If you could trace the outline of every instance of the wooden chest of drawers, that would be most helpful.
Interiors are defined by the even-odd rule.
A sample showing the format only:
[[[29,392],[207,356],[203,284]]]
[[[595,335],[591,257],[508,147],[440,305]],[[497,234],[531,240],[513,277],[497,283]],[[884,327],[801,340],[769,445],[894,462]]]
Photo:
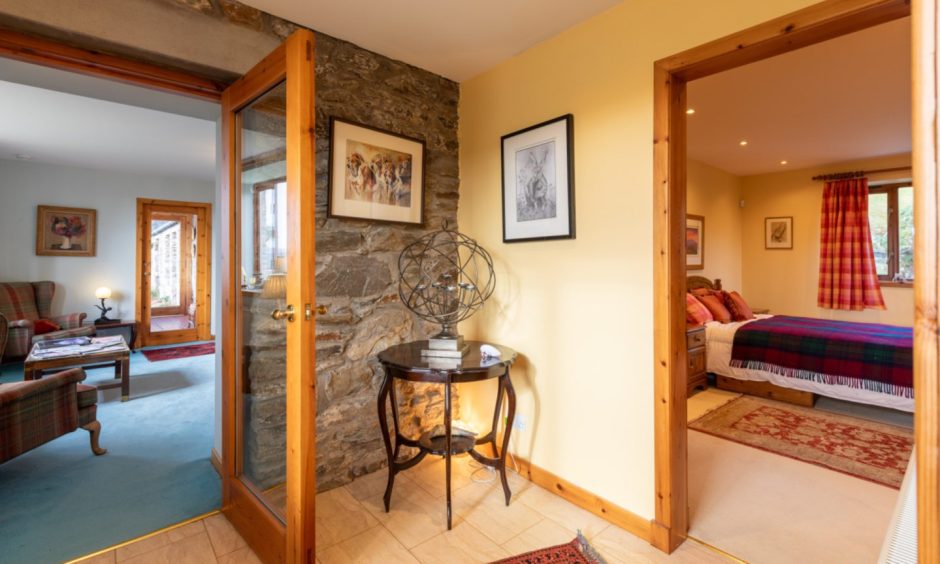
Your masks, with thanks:
[[[698,388],[705,389],[707,385],[705,326],[689,326],[686,333],[687,355],[687,394],[691,394],[694,389]]]

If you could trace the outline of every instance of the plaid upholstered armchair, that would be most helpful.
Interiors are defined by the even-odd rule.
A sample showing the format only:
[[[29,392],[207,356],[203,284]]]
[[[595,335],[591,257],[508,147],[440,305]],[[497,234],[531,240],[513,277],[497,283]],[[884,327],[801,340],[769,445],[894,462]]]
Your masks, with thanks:
[[[85,371],[79,368],[74,368],[36,380],[0,384],[0,464],[80,427],[90,432],[91,451],[96,455],[106,454],[106,449],[99,447],[100,424],[97,419],[97,389],[80,383],[85,379]]]
[[[0,317],[5,317],[8,331],[6,346],[0,350],[0,362],[6,356],[8,360],[18,359],[27,356],[33,343],[37,341],[94,334],[94,327],[81,327],[86,313],[75,313],[53,317],[51,309],[56,286],[50,280],[40,282],[10,282],[0,283]],[[35,335],[34,324],[41,319],[48,320],[60,329],[40,335]]]

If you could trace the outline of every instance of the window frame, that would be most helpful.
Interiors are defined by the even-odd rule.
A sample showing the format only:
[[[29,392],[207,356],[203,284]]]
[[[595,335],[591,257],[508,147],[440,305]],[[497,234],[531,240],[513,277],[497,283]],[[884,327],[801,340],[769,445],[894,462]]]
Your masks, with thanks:
[[[887,195],[888,212],[887,216],[888,222],[888,262],[888,274],[878,276],[881,286],[894,286],[909,287],[913,286],[913,280],[895,280],[895,276],[900,271],[899,224],[898,193],[899,188],[913,187],[913,182],[892,182],[869,187],[869,195],[883,193]]]
[[[253,276],[261,276],[261,260],[260,241],[261,237],[260,226],[260,193],[269,190],[273,190],[281,183],[286,182],[286,177],[283,177],[255,183],[252,187],[253,209],[253,215],[252,219],[253,227],[253,247],[254,269]],[[277,213],[277,201],[275,197],[275,214]]]

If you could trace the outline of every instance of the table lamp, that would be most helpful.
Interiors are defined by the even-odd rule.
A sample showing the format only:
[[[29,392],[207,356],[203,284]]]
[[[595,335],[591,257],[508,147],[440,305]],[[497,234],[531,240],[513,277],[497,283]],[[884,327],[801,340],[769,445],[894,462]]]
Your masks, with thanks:
[[[105,300],[111,297],[112,293],[111,289],[103,286],[95,289],[95,297],[101,300],[101,305],[95,305],[101,312],[100,317],[94,321],[95,325],[105,324],[114,322],[115,321],[107,317],[107,313],[113,308],[105,306]]]
[[[271,299],[282,299],[286,297],[286,274],[281,272],[275,272],[268,276],[264,283],[262,291],[262,298]]]

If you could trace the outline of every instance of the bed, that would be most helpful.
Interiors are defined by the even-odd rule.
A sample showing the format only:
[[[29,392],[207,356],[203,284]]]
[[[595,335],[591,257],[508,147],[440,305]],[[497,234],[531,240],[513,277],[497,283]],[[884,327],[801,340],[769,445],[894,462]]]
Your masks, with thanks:
[[[812,403],[814,394],[855,402],[912,412],[914,407],[911,373],[912,331],[908,328],[784,316],[756,315],[754,320],[726,323],[706,322],[706,367],[708,372],[716,374],[717,387],[807,405]],[[705,288],[721,290],[720,282],[695,276],[688,279],[688,289]]]

